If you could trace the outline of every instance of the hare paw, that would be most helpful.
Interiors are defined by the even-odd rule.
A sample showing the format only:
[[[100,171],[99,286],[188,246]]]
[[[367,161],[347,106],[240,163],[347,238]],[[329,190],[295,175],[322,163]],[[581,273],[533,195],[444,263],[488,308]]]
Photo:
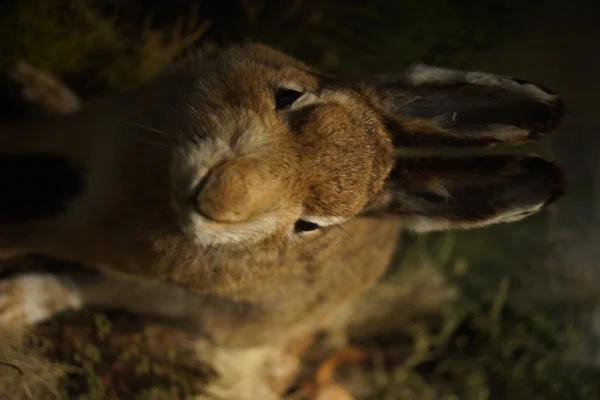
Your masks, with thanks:
[[[80,308],[81,300],[76,293],[64,285],[61,281],[51,274],[22,274],[0,281],[0,323],[14,325],[31,325],[48,319],[60,312],[70,308]]]

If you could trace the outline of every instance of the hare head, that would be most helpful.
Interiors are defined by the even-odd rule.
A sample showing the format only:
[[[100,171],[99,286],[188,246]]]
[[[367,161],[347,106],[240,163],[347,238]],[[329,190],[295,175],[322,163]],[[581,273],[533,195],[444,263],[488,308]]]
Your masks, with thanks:
[[[1,240],[22,248],[45,250],[123,270],[168,269],[173,265],[206,264],[212,269],[218,257],[251,247],[255,254],[299,246],[354,218],[396,218],[405,228],[419,231],[475,227],[518,220],[537,211],[561,196],[564,186],[560,169],[550,162],[536,156],[427,157],[402,154],[406,150],[431,147],[486,147],[497,144],[518,144],[535,140],[554,129],[562,118],[562,103],[554,93],[534,84],[517,79],[478,72],[462,72],[421,65],[414,66],[403,75],[351,80],[324,74],[280,52],[254,43],[188,58],[143,89],[91,105],[80,113],[0,132],[0,144],[6,171],[23,161],[24,153],[39,155],[37,167],[25,169],[10,182],[22,181],[44,169],[51,180],[76,182],[72,187],[54,186],[51,192],[32,198],[29,189],[16,185],[8,199],[0,200],[0,220],[23,214],[21,220],[1,225]]]
[[[395,153],[403,148],[418,146],[486,146],[504,142],[517,143],[529,141],[554,128],[561,119],[561,103],[553,93],[527,82],[480,73],[463,73],[419,65],[400,78],[386,77],[364,81],[347,81],[322,74],[274,50],[256,44],[227,50],[212,58],[193,62],[189,67],[196,75],[187,101],[188,141],[180,150],[172,169],[175,196],[173,202],[182,223],[202,246],[256,242],[273,236],[290,239],[366,214],[398,217],[408,228],[423,230],[478,226],[521,218],[555,199],[562,189],[559,170],[550,163],[533,156],[512,156],[462,159],[450,158],[398,158]]]

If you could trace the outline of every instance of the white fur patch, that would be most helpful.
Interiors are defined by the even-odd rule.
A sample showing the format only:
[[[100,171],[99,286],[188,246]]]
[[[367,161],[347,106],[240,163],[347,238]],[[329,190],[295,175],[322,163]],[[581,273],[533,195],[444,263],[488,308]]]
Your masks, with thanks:
[[[308,216],[304,215],[299,218],[305,221],[313,223],[317,225],[322,228],[323,227],[338,225],[348,220],[350,218],[331,216]],[[312,231],[295,232],[295,230],[291,230],[289,234],[289,238],[293,240],[296,239],[311,236],[318,235],[322,230],[316,229]]]
[[[315,224],[321,227],[325,227],[333,225],[337,225],[343,223],[349,219],[344,217],[330,216],[309,216],[303,215],[301,219]]]
[[[47,111],[58,114],[71,114],[79,111],[82,107],[81,101],[77,95],[68,87],[53,76],[44,71],[38,69],[23,61],[19,61],[11,73],[12,78],[23,85],[23,94],[25,98],[33,103],[44,107]]]
[[[216,371],[219,378],[212,381],[204,388],[205,394],[196,396],[196,400],[225,400],[229,399],[248,400],[275,400],[281,397],[269,383],[273,381],[277,387],[277,381],[286,381],[297,372],[299,365],[298,360],[290,360],[280,348],[268,346],[238,349],[217,347],[205,341],[200,340],[195,343],[198,356],[201,360],[207,360]]]
[[[407,82],[417,85],[432,83],[450,84],[457,83],[463,83],[491,87],[497,87],[521,93],[533,98],[541,102],[550,103],[554,102],[558,96],[547,92],[536,85],[528,83],[522,84],[508,77],[476,71],[466,72],[421,64],[417,64],[410,68],[406,75]]]
[[[296,110],[303,107],[314,104],[322,103],[322,100],[314,94],[312,93],[306,92],[298,99],[291,105],[290,110]]]
[[[421,64],[415,64],[406,72],[406,78],[408,82],[414,85],[419,85],[431,83],[449,83],[447,84],[457,83],[463,81],[465,73],[461,71],[453,70],[440,67]]]
[[[432,218],[420,216],[409,216],[402,219],[402,223],[408,230],[420,233],[435,231],[457,229],[467,229],[484,227],[499,223],[509,223],[518,221],[536,213],[542,209],[544,204],[542,203],[527,208],[511,209],[490,218],[478,221],[472,221],[468,222],[462,221],[453,221],[443,218]]]
[[[323,102],[320,98],[313,93],[305,91],[303,87],[296,82],[287,81],[280,84],[280,87],[288,89],[295,90],[303,94],[297,99],[293,103],[287,110],[296,110],[303,107],[313,104]]]
[[[76,292],[67,287],[52,274],[24,274],[11,279],[0,281],[0,322],[24,325],[34,324],[48,319],[57,313],[69,309],[79,309],[82,305],[82,299]]]
[[[281,225],[281,219],[285,221],[289,219],[281,216],[276,213],[264,216],[256,220],[248,222],[231,224],[223,224],[210,221],[204,218],[192,209],[190,209],[189,214],[191,224],[187,224],[187,231],[194,235],[197,243],[205,246],[242,243],[255,243],[267,237],[279,229]]]

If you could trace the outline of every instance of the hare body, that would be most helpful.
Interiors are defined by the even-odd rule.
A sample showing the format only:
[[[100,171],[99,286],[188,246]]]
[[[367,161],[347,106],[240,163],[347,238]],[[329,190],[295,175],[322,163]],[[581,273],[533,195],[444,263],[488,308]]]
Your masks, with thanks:
[[[288,344],[327,326],[327,319],[341,305],[377,281],[389,263],[400,228],[421,231],[484,226],[497,222],[513,222],[539,210],[563,194],[562,174],[552,163],[534,156],[504,156],[461,158],[435,157],[398,157],[398,151],[426,146],[477,146],[530,141],[555,128],[563,114],[560,100],[552,93],[528,82],[482,73],[466,73],[419,65],[400,76],[348,81],[323,74],[269,47],[252,44],[224,50],[213,56],[189,58],[143,89],[87,104],[77,113],[0,128],[0,178],[8,195],[0,201],[0,255],[34,252],[81,263],[101,271],[96,277],[61,276],[70,300],[64,307],[93,304],[165,316],[184,322],[220,349],[229,349],[234,353],[266,348],[261,357],[249,357],[262,364],[271,352],[281,355]],[[51,316],[37,310],[30,322]],[[44,180],[44,190],[36,190],[36,182]],[[237,365],[247,371],[257,368]]]

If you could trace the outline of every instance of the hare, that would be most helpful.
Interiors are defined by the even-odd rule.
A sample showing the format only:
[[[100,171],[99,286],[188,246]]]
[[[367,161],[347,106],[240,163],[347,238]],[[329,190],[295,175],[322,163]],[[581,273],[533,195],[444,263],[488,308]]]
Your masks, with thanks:
[[[403,74],[351,80],[324,74],[268,46],[252,43],[219,50],[216,54],[189,56],[147,86],[131,92],[89,102],[73,114],[43,118],[0,128],[0,174],[4,189],[0,201],[0,255],[39,253],[93,267],[98,273],[83,273],[75,266],[67,272],[17,275],[0,283],[0,308],[5,307],[4,321],[36,323],[65,308],[87,305],[122,308],[137,313],[159,315],[185,324],[206,339],[205,355],[224,368],[237,368],[236,377],[209,393],[212,397],[237,399],[276,398],[281,389],[257,383],[256,372],[302,338],[326,327],[338,308],[375,283],[388,266],[400,230],[425,231],[482,227],[499,222],[513,222],[535,213],[559,198],[565,190],[560,167],[535,155],[500,155],[471,157],[423,156],[418,149],[519,144],[536,140],[556,128],[563,116],[562,102],[552,91],[519,79],[478,72],[463,72],[418,64]],[[19,288],[21,300],[8,299],[6,292]]]

